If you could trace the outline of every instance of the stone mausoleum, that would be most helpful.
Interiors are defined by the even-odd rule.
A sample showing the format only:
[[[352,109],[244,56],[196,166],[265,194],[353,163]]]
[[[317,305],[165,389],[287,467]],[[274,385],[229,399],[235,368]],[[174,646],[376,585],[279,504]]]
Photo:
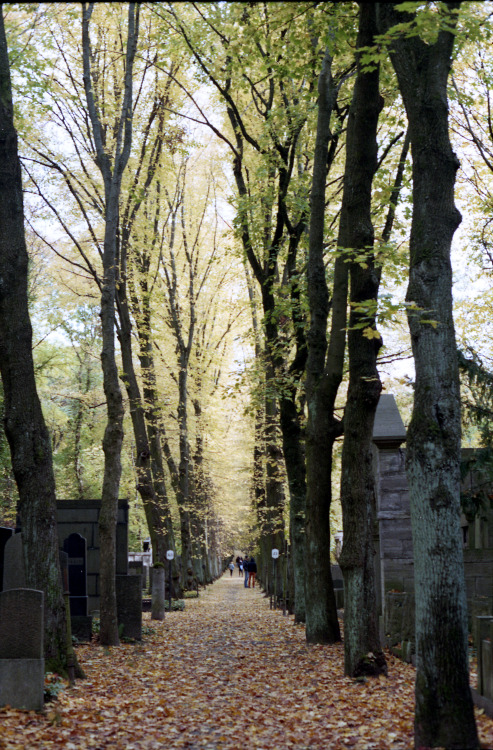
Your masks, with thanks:
[[[390,591],[414,593],[413,551],[409,497],[405,465],[405,448],[406,432],[393,395],[383,394],[380,399],[376,414],[373,437],[376,484],[375,511],[375,566],[379,612],[384,616],[386,593]],[[469,614],[470,618],[476,614],[493,614],[493,487],[486,507],[482,507],[474,518],[468,518],[463,514],[461,519],[464,547],[464,564]],[[468,473],[463,482],[463,490],[470,489],[484,482],[484,477]],[[467,457],[472,452],[466,449],[462,456]]]

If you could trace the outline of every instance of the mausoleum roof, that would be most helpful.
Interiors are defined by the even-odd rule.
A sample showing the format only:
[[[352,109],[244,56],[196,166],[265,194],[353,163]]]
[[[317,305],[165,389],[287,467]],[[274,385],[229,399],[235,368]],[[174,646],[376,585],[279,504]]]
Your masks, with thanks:
[[[373,435],[373,442],[380,447],[397,447],[406,440],[406,431],[393,394],[381,394],[375,416]]]

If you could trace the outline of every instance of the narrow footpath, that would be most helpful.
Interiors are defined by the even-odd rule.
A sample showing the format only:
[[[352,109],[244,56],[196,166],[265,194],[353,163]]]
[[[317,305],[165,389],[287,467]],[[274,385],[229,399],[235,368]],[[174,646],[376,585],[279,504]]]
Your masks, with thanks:
[[[343,677],[343,646],[307,646],[303,629],[281,611],[269,610],[269,602],[258,588],[246,590],[236,570],[231,578],[229,572],[193,600],[187,600],[185,611],[168,614],[163,622],[151,621],[149,613],[144,616],[144,635],[141,643],[124,643],[118,648],[106,649],[96,644],[79,646],[76,651],[88,678],[63,691],[56,702],[47,704],[44,715],[0,708],[0,749],[34,748],[149,750],[156,748],[185,748],[189,750],[335,750],[346,748],[382,750],[412,748],[414,669],[389,655],[389,678],[359,682]],[[493,747],[493,721],[477,713],[483,747]]]

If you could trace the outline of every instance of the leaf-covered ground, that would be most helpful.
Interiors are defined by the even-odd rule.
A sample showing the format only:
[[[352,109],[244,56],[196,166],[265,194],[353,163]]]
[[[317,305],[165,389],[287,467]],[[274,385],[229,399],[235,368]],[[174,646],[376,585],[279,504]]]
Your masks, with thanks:
[[[258,589],[245,589],[241,578],[227,574],[195,600],[187,601],[186,611],[167,614],[164,622],[151,621],[145,614],[145,634],[142,643],[123,645],[110,651],[95,644],[78,646],[78,655],[88,678],[62,693],[56,703],[48,703],[44,715],[0,708],[0,748],[107,748],[122,749],[183,748],[194,750],[306,749],[312,750],[412,748],[413,695],[414,669],[389,655],[389,677],[361,683],[343,677],[343,646],[306,646],[303,629],[279,611],[270,611],[268,602]],[[477,719],[483,748],[493,748],[493,721],[477,712]]]

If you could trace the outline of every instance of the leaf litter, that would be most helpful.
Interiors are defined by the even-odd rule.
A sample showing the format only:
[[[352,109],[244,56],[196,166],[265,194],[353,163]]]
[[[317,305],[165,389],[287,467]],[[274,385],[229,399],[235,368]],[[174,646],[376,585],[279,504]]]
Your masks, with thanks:
[[[187,601],[186,611],[167,614],[164,621],[153,621],[144,613],[144,640],[107,649],[94,642],[77,646],[77,654],[88,678],[65,690],[40,713],[0,708],[0,750],[35,748],[150,750],[166,747],[188,750],[340,750],[401,750],[413,747],[414,669],[387,652],[389,676],[360,682],[343,676],[343,645],[306,645],[304,628],[278,610],[270,610],[268,601],[258,589],[245,589],[241,578],[226,575],[202,592],[199,599]],[[493,721],[479,711],[475,711],[482,748],[493,748]]]

